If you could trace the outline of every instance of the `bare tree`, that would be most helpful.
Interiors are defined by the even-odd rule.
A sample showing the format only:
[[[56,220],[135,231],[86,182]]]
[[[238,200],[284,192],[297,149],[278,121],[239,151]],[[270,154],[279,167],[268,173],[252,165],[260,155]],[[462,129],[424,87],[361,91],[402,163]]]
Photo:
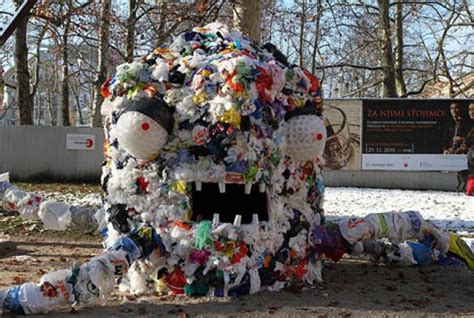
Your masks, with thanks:
[[[15,56],[16,78],[16,100],[20,115],[20,125],[33,125],[33,97],[30,93],[30,74],[28,64],[27,28],[28,24],[28,16],[19,21],[18,25],[15,31]],[[19,0],[14,0],[17,8],[21,5],[23,1]]]
[[[253,41],[260,44],[261,25],[260,27],[261,19],[261,9],[260,0],[235,0],[233,8],[234,18],[234,26],[249,37]]]
[[[63,126],[69,126],[72,124],[69,112],[69,55],[68,57],[69,49],[69,35],[71,24],[71,14],[73,9],[73,5],[72,0],[65,1],[66,9],[66,14],[62,22],[63,26],[62,43],[62,67],[61,104],[61,121]]]
[[[93,127],[100,127],[102,124],[100,109],[103,99],[100,90],[100,86],[106,79],[108,59],[109,38],[110,28],[110,22],[111,0],[102,0],[101,2],[102,6],[100,19],[99,38],[98,60],[96,81],[95,82],[94,98],[92,110],[92,121],[91,123]]]
[[[383,85],[383,97],[397,97],[395,75],[395,69],[393,53],[392,36],[390,21],[389,16],[389,0],[378,0],[380,25],[382,35],[383,63],[382,67]]]
[[[139,3],[137,3],[137,0],[128,0],[128,14],[126,32],[126,46],[125,61],[130,62],[134,59],[135,41],[135,35],[137,19],[137,11],[139,7]]]
[[[306,15],[307,8],[306,4],[306,0],[302,0],[301,2],[300,23],[299,46],[299,64],[302,68],[304,65],[304,42],[305,38],[304,33],[305,33]]]
[[[319,49],[319,41],[321,32],[320,25],[321,18],[323,13],[322,0],[317,0],[316,8],[316,12],[314,16],[313,14],[313,19],[316,23],[314,33],[313,49],[312,53],[311,66],[312,73],[315,73],[316,61],[317,53]]]
[[[396,79],[396,84],[397,92],[398,96],[404,96],[407,94],[405,80],[403,75],[404,59],[404,45],[403,22],[403,2],[399,0],[396,4],[396,17],[395,21],[396,39],[395,57],[396,61],[396,71],[395,75]]]
[[[280,0],[272,7],[273,13],[266,13],[274,18],[271,33],[274,40],[291,62],[301,64],[301,56],[305,67],[315,72],[323,79],[326,93],[343,87],[343,96],[368,96],[377,97],[388,96],[411,97],[424,94],[429,87],[444,83],[452,87],[450,96],[466,95],[469,90],[469,73],[473,72],[472,64],[473,52],[468,48],[474,37],[472,15],[468,0],[449,2],[429,1],[368,0],[364,1],[340,0],[290,1]],[[306,16],[302,20],[301,12],[305,12]]]

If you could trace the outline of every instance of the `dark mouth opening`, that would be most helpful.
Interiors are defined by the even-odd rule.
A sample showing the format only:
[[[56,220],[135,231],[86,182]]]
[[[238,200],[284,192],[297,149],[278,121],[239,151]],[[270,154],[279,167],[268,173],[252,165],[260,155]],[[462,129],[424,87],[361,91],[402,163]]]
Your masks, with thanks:
[[[252,223],[253,214],[257,214],[259,221],[268,221],[267,201],[265,192],[259,192],[259,187],[255,183],[252,187],[250,194],[245,194],[245,186],[241,184],[225,184],[225,193],[220,193],[218,184],[214,183],[203,183],[200,191],[196,191],[196,184],[192,183],[192,209],[193,211],[192,220],[212,220],[214,214],[219,214],[219,220],[223,223],[233,223],[236,215],[242,215],[242,224],[248,224]]]

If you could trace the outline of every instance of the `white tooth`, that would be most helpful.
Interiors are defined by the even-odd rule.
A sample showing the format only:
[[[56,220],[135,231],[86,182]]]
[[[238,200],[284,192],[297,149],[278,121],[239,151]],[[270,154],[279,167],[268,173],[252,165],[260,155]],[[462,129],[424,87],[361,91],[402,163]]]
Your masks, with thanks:
[[[236,226],[241,226],[241,224],[242,216],[240,215],[236,215],[234,221],[233,225]]]
[[[221,182],[220,184],[219,182],[219,191],[220,193],[224,193],[226,192],[226,188],[225,183]]]
[[[201,191],[202,189],[202,182],[198,181],[195,182],[196,191]]]
[[[245,186],[245,194],[249,194],[251,193],[252,185],[251,183],[246,183]]]
[[[264,183],[260,183],[259,185],[259,189],[260,193],[264,193],[266,189],[266,185]]]
[[[259,223],[259,219],[258,214],[253,214],[252,217],[252,224],[254,224],[258,225]]]
[[[215,213],[217,214],[213,214],[213,222],[212,220],[213,225],[217,226],[220,222],[220,219],[219,214]]]

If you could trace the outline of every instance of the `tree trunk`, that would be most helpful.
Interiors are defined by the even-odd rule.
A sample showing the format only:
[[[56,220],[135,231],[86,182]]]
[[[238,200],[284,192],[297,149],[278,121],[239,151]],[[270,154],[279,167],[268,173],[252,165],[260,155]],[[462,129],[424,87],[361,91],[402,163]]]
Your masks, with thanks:
[[[136,14],[138,7],[137,0],[128,0],[128,13],[126,33],[126,51],[125,58],[126,62],[132,62],[134,57],[135,41],[135,33],[137,18]]]
[[[320,21],[322,14],[322,0],[317,0],[317,6],[316,21],[316,25],[314,43],[314,48],[312,54],[312,65],[311,69],[313,74],[315,74],[316,69],[316,57],[318,50],[319,41],[320,33]]]
[[[156,43],[156,47],[159,47],[163,45],[164,40],[163,36],[162,36],[165,30],[165,26],[166,20],[165,12],[167,11],[167,2],[163,2],[159,4],[160,8],[159,13],[160,11],[160,15],[158,23],[157,32]]]
[[[299,63],[300,67],[303,67],[304,59],[304,39],[305,33],[304,35],[305,30],[306,4],[306,0],[302,0],[301,7],[300,27],[299,46]]]
[[[69,126],[74,123],[71,123],[69,108],[69,69],[68,64],[69,66],[68,51],[69,47],[68,46],[68,40],[70,21],[69,17],[65,24],[64,32],[62,38],[62,63],[63,61],[62,69],[62,74],[61,97],[61,118],[60,122],[61,122],[63,126]]]
[[[404,45],[403,36],[404,38],[403,27],[403,3],[404,2],[400,1],[396,3],[396,84],[398,96],[405,96],[407,93],[406,86],[403,73],[404,61],[403,57]]]
[[[382,32],[383,44],[383,65],[382,69],[383,75],[383,97],[397,97],[396,86],[395,71],[392,42],[391,37],[390,23],[389,16],[389,0],[378,0],[379,10],[380,27]]]
[[[20,116],[20,125],[33,125],[33,97],[30,93],[30,78],[28,62],[27,31],[28,16],[19,21],[18,25],[15,31],[15,57],[16,79],[16,101]],[[22,4],[23,0],[15,0],[17,8]]]
[[[234,26],[239,30],[246,35],[253,41],[260,44],[260,35],[261,27],[260,29],[261,15],[261,7],[260,0],[236,0],[233,7],[233,18]]]
[[[102,127],[102,121],[100,108],[103,101],[103,98],[100,91],[100,86],[106,79],[107,68],[108,60],[108,48],[109,40],[110,22],[110,18],[111,0],[102,0],[101,2],[102,6],[100,26],[99,44],[98,53],[98,58],[97,75],[95,83],[94,94],[93,93],[94,99],[92,109],[92,123],[91,123],[93,127]]]
[[[79,122],[80,125],[84,125],[84,122],[82,113],[80,97],[81,89],[82,89],[80,80],[81,76],[79,72],[79,78],[77,88],[73,85],[72,84],[71,88],[75,101],[76,109]]]

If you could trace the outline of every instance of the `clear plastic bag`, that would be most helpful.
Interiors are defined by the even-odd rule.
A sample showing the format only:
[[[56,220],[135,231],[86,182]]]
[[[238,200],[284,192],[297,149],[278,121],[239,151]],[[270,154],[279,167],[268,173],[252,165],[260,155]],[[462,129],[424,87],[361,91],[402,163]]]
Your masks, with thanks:
[[[11,187],[7,189],[6,190],[3,196],[3,209],[7,211],[12,211],[17,212],[19,207],[24,199],[28,199],[29,195],[28,193],[15,187]]]
[[[96,210],[94,209],[71,206],[69,210],[71,214],[71,221],[69,227],[71,229],[79,231],[84,231],[90,233],[97,231],[98,226],[96,218],[95,219]]]

